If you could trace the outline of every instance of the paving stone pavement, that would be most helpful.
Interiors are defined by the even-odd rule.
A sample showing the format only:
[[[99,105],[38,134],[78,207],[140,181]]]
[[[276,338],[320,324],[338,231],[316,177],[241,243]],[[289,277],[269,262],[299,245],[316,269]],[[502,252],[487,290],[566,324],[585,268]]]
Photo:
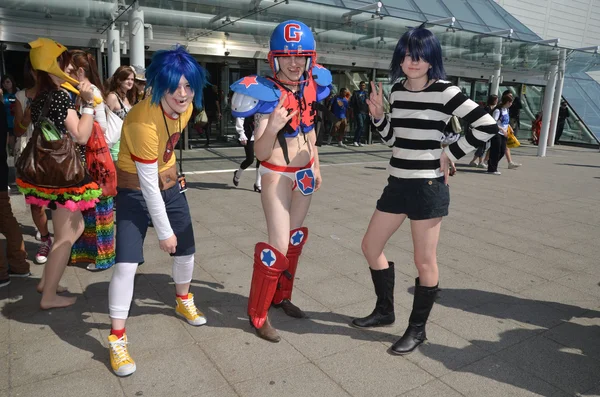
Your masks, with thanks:
[[[396,357],[385,352],[404,330],[411,307],[415,272],[409,223],[403,225],[386,246],[387,257],[396,262],[396,324],[387,328],[360,331],[349,326],[350,317],[369,314],[376,301],[360,243],[387,177],[385,167],[391,151],[382,145],[360,148],[322,147],[323,187],[315,196],[306,223],[311,235],[299,265],[294,302],[309,313],[310,319],[288,319],[277,309],[270,311],[273,324],[281,331],[282,343],[272,344],[256,338],[248,323],[246,312],[254,244],[267,236],[258,193],[253,193],[254,171],[245,171],[238,189],[231,184],[232,171],[243,158],[242,148],[215,148],[185,152],[185,167],[188,172],[188,197],[194,222],[197,253],[192,291],[209,321],[204,327],[191,327],[175,316],[170,257],[160,251],[153,229],[146,238],[145,264],[139,267],[127,331],[138,370],[134,375],[121,379],[111,374],[106,339],[108,335],[107,290],[112,270],[93,274],[81,267],[68,267],[62,282],[79,300],[69,309],[40,311],[34,287],[44,267],[32,264],[33,277],[0,289],[0,372],[0,396],[279,396],[600,396],[600,210],[600,153],[596,150],[560,146],[549,149],[547,158],[535,157],[536,147],[526,146],[512,151],[523,167],[509,171],[503,159],[500,177],[467,166],[470,157],[459,162],[457,175],[451,178],[451,213],[443,222],[438,255],[442,291],[428,326],[429,342],[408,356]],[[32,223],[20,196],[13,194],[13,206],[24,231],[30,258],[36,253]]]

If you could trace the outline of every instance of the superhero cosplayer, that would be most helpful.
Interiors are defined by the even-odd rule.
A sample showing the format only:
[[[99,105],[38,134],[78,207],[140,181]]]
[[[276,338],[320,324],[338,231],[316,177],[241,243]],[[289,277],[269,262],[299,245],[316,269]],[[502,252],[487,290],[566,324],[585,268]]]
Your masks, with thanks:
[[[267,223],[268,243],[262,242],[255,245],[254,268],[248,306],[250,321],[258,336],[272,342],[278,342],[281,338],[268,320],[267,314],[271,305],[283,309],[287,315],[298,318],[306,317],[303,311],[290,302],[298,260],[308,236],[308,229],[302,225],[309,208],[312,193],[319,189],[321,181],[314,123],[317,102],[327,97],[331,89],[331,73],[316,63],[316,47],[314,38],[309,27],[300,21],[289,20],[278,25],[272,34],[270,41],[269,61],[275,77],[248,76],[233,84],[232,112],[235,117],[255,117],[255,155],[261,162],[259,169],[262,179],[261,200]]]

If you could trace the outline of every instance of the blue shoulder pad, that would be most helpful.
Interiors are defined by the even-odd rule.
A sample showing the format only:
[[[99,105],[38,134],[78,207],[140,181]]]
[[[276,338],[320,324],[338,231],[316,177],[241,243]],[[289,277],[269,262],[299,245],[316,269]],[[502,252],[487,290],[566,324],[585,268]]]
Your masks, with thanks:
[[[243,78],[232,84],[230,87],[232,91],[266,102],[278,101],[281,94],[279,88],[270,80],[260,76],[252,75]]]
[[[327,87],[331,85],[332,81],[332,76],[330,71],[324,67],[318,64],[315,64],[312,69],[312,74],[313,78],[317,84],[322,87]]]
[[[328,97],[332,89],[332,87],[330,86],[321,86],[317,85],[317,102],[318,102]]]

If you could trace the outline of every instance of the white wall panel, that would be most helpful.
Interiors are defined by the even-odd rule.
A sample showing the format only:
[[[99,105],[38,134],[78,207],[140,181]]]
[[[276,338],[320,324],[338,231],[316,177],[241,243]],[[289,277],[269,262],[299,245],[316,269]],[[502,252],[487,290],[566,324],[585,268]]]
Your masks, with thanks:
[[[600,45],[600,0],[494,0],[516,18],[544,39],[561,38],[560,46],[574,48]],[[588,74],[600,82],[600,71]]]
[[[572,47],[589,46],[589,43],[600,44],[600,0],[494,0],[510,13],[544,39],[561,38],[561,46]]]

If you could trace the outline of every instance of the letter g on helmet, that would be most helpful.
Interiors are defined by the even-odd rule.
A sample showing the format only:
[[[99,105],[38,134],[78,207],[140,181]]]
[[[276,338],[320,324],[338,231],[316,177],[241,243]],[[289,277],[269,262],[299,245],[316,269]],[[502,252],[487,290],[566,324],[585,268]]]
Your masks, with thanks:
[[[308,26],[302,22],[294,20],[289,20],[279,24],[274,30],[270,39],[270,51],[268,57],[272,68],[275,74],[279,71],[279,64],[276,57],[287,56],[303,56],[307,57],[306,69],[308,70],[316,61],[316,43],[312,32]]]

